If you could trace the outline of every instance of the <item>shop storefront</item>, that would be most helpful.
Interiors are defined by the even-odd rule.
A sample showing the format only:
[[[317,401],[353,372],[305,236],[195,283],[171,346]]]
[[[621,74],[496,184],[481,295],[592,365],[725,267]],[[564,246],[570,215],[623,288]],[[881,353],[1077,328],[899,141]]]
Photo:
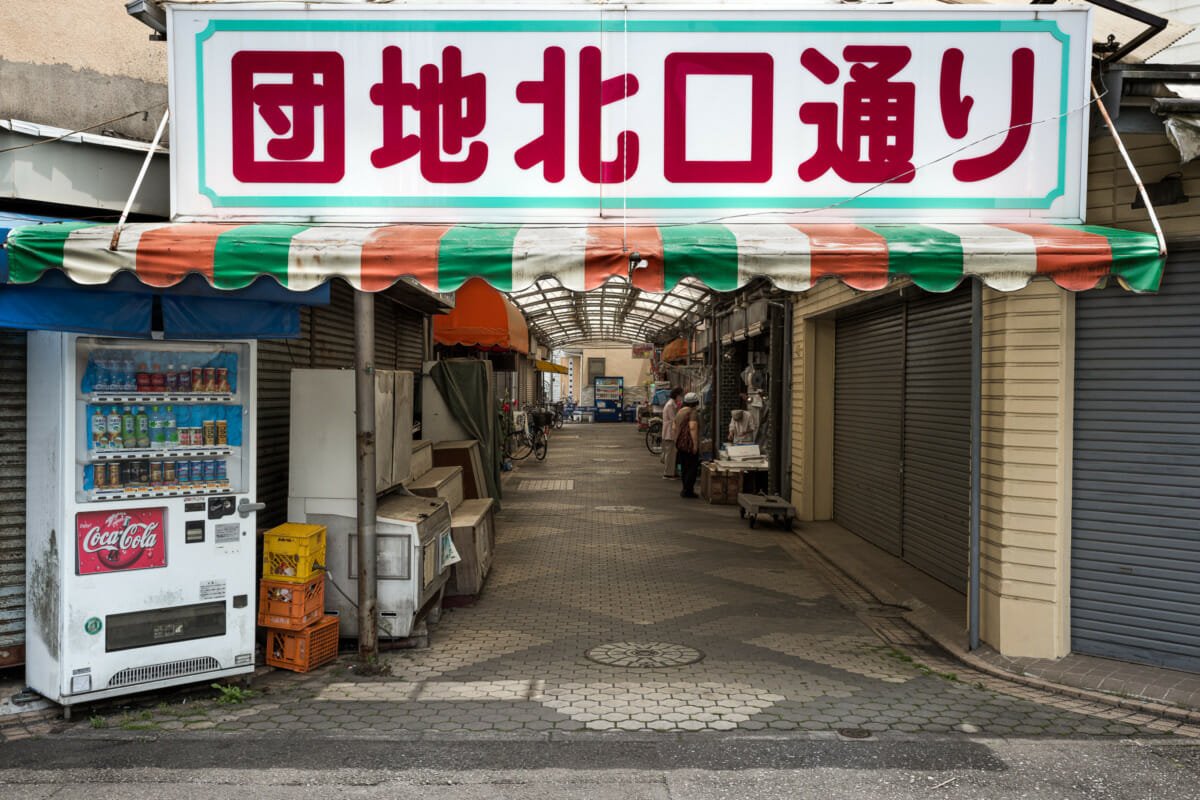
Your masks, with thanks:
[[[1086,8],[748,10],[739,8],[415,11],[387,6],[311,6],[302,10],[208,4],[172,7],[174,224],[128,226],[114,251],[111,227],[48,227],[17,234],[8,241],[16,281],[31,281],[52,267],[81,282],[98,283],[125,269],[148,281],[172,270],[199,271],[217,288],[240,288],[266,273],[290,290],[308,290],[338,276],[358,291],[379,292],[405,277],[441,293],[480,284],[508,293],[549,276],[576,293],[616,280],[644,293],[662,294],[688,279],[725,293],[765,280],[791,297],[790,436],[791,497],[805,519],[844,519],[850,528],[961,588],[962,481],[972,473],[970,452],[962,465],[964,319],[985,345],[965,366],[981,371],[985,406],[967,414],[983,420],[985,456],[971,486],[984,496],[986,584],[977,604],[984,639],[1008,653],[1062,652],[1066,622],[1036,618],[1036,605],[1064,601],[1060,584],[1041,582],[1013,552],[1024,547],[1041,560],[1062,559],[1061,518],[1043,513],[1071,486],[1068,465],[1036,463],[1043,442],[1061,434],[1071,405],[1065,341],[1044,343],[1035,333],[1073,310],[1072,295],[1111,279],[1138,293],[1157,289],[1164,257],[1154,236],[1081,226],[1091,45]],[[720,336],[705,328],[706,366],[683,361],[684,379],[713,386]],[[874,486],[881,463],[912,475]],[[982,312],[965,316],[963,298],[982,290]],[[498,32],[514,43],[500,59],[491,43]],[[802,104],[779,87],[805,86]],[[261,74],[291,76],[282,83],[258,83]],[[192,241],[199,231],[213,239],[207,250]],[[954,494],[949,513],[934,502]],[[921,55],[904,43],[921,38]]]

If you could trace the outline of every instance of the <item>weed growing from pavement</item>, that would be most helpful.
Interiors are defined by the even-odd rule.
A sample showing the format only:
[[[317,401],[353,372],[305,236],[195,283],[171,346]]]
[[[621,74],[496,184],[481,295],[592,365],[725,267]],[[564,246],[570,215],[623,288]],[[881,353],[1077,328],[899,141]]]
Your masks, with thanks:
[[[218,683],[212,683],[212,688],[217,689],[220,694],[215,701],[220,704],[240,704],[244,702],[249,698],[258,694],[258,692],[233,685],[225,685]]]
[[[108,728],[108,722],[106,718],[99,715],[92,715],[89,719],[89,726],[94,729]]]

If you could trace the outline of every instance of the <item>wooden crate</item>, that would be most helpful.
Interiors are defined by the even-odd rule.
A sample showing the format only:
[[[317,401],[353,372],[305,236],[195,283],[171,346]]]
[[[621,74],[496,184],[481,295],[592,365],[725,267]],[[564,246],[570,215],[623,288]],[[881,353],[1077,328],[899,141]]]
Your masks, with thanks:
[[[700,481],[700,491],[701,497],[711,504],[737,504],[737,494],[741,491],[743,475],[740,471],[721,470],[710,462],[705,462],[702,466]]]
[[[452,538],[462,560],[453,566],[446,592],[450,596],[469,595],[478,595],[491,565],[495,534],[494,501],[489,498],[472,500],[465,500],[452,514]]]
[[[463,501],[463,471],[461,467],[454,466],[450,467],[434,467],[419,477],[408,482],[404,485],[412,494],[425,497],[439,497],[444,498],[452,511],[458,507]]]

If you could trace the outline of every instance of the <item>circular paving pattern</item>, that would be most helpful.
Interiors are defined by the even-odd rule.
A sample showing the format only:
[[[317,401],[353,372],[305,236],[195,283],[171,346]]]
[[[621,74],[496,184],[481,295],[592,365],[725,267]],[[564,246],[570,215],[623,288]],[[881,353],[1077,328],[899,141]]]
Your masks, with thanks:
[[[665,642],[618,642],[598,646],[587,651],[586,657],[596,662],[607,665],[634,668],[656,668],[688,665],[699,661],[704,658],[704,654],[696,649],[677,644]]]

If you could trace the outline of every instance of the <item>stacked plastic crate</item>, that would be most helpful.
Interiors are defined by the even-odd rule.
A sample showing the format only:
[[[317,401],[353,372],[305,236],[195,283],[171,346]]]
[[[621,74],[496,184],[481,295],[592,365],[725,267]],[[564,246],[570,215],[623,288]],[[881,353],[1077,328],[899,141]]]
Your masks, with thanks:
[[[267,665],[306,673],[336,658],[338,650],[338,617],[324,614],[326,528],[318,525],[286,523],[264,533],[262,576],[259,595],[258,623],[267,629],[266,660]]]

